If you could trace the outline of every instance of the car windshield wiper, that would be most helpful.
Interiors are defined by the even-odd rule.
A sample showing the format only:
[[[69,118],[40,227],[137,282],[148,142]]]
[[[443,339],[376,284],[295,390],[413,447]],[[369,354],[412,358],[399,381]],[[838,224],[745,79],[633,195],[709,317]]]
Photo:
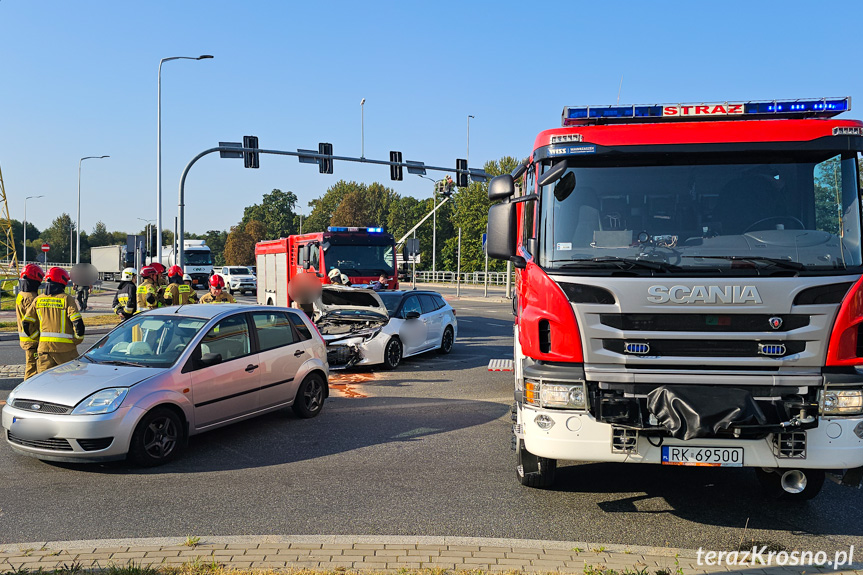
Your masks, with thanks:
[[[151,367],[149,365],[134,362],[119,360],[110,360],[106,361],[98,362],[99,363],[110,365],[130,366],[135,367]]]
[[[637,267],[657,271],[676,271],[681,269],[679,266],[665,262],[634,258],[608,257],[598,257],[587,259],[577,260],[558,266],[561,268],[568,268],[589,267],[598,264],[603,264],[610,263],[622,269],[631,269]]]
[[[781,268],[799,271],[805,270],[806,266],[801,263],[786,259],[766,257],[762,256],[746,256],[724,255],[684,255],[681,257],[689,258],[712,259],[722,259],[732,261],[741,261],[756,262],[774,265]]]

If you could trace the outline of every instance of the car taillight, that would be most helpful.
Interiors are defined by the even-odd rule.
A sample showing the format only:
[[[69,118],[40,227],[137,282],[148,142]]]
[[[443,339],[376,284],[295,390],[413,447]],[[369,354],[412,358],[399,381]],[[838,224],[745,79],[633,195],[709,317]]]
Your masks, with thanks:
[[[863,323],[863,277],[861,277],[847,293],[843,299],[839,312],[835,321],[828,345],[826,366],[842,366],[863,365],[863,352],[859,351],[859,332]]]

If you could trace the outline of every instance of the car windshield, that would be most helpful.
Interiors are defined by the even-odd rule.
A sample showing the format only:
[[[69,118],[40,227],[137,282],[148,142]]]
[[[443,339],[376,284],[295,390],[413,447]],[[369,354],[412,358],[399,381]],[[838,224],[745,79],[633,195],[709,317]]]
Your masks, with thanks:
[[[327,249],[325,256],[326,267],[328,272],[333,269],[338,269],[349,276],[378,276],[383,273],[389,276],[394,275],[394,253],[392,245],[342,245],[334,244]]]
[[[402,293],[393,293],[379,292],[378,294],[385,306],[389,315],[392,316],[396,311],[402,299]]]
[[[251,273],[248,268],[244,267],[234,267],[229,269],[229,273],[233,275],[251,275]]]
[[[194,250],[185,250],[183,259],[186,265],[198,266],[207,265],[212,265],[213,263],[212,256],[210,251]]]
[[[199,331],[206,325],[207,320],[173,315],[169,316],[158,316],[147,315],[133,317],[123,323],[96,344],[84,354],[84,358],[95,363],[165,368],[173,365]]]
[[[861,272],[861,230],[857,164],[854,153],[800,151],[783,153],[713,154],[642,155],[567,159],[568,166],[562,178],[542,188],[537,230],[539,262],[545,268],[590,273],[608,273],[609,268],[640,274],[684,273],[727,274],[799,273],[818,274]]]

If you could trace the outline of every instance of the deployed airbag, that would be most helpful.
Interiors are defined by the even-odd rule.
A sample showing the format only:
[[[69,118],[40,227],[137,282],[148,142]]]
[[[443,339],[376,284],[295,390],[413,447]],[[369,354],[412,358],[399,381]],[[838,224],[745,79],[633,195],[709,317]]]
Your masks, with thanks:
[[[742,389],[693,385],[661,386],[648,394],[648,411],[656,417],[659,424],[667,429],[672,437],[685,440],[701,437],[708,437],[728,428],[733,424],[766,424],[766,418],[748,390]]]

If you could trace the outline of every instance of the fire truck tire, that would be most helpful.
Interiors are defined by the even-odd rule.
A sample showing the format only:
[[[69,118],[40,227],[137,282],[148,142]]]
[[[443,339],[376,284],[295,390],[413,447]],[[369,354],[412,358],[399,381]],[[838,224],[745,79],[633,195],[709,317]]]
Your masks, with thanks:
[[[756,476],[766,495],[770,498],[783,501],[807,501],[815,497],[821,491],[825,478],[824,470],[808,469],[798,470],[778,469],[774,470],[770,469],[755,468]],[[793,494],[783,487],[783,483],[796,489],[801,490]]]
[[[523,440],[518,440],[517,449],[517,478],[522,485],[535,488],[549,488],[554,484],[555,480],[557,464],[557,460],[540,457],[530,453],[525,449]]]
[[[398,366],[401,361],[403,353],[403,348],[399,339],[395,337],[392,337],[387,344],[384,351],[384,356],[383,365],[385,369],[392,370]]]

